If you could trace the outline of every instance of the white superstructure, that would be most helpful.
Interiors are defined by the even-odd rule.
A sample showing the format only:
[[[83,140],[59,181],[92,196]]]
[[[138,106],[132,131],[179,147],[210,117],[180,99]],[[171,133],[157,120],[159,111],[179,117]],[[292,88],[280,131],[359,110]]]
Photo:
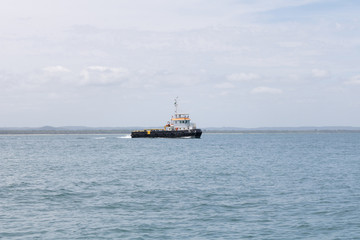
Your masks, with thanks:
[[[189,114],[182,113],[178,113],[178,106],[177,97],[175,100],[174,106],[175,104],[175,115],[173,116],[172,117],[170,122],[165,126],[165,130],[189,130],[196,129],[196,125],[193,123],[191,123],[191,118],[190,120]]]

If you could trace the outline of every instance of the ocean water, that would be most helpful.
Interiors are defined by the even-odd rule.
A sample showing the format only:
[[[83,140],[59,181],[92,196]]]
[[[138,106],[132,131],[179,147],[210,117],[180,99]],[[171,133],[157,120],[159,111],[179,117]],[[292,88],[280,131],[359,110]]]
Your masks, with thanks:
[[[199,139],[132,139],[124,135],[0,135],[0,238],[7,239],[360,239],[360,133],[298,134],[205,134]]]

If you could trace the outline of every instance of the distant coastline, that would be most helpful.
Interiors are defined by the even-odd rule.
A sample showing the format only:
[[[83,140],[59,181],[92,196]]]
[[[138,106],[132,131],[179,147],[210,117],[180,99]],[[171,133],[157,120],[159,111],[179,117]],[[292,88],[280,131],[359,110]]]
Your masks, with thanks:
[[[141,129],[145,129],[156,128],[158,127],[113,127],[115,128],[107,127],[100,128],[84,127],[58,127],[44,126],[46,127],[34,128],[0,128],[0,135],[14,135],[37,134],[130,134],[134,130]],[[290,133],[360,133],[360,127],[355,127],[332,126],[328,127],[280,127],[252,128],[233,128],[229,127],[219,128],[203,128],[203,133],[225,133],[230,134],[234,133],[241,134],[279,133],[283,134]]]

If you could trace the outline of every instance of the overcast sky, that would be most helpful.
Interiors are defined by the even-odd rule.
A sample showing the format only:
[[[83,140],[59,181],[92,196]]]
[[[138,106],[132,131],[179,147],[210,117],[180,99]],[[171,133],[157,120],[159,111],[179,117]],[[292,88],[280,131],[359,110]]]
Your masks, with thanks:
[[[199,127],[360,126],[360,2],[356,0],[185,0],[178,1],[154,0],[0,0],[0,127],[38,127],[46,125],[59,126],[79,125],[97,127],[160,126],[166,123],[173,113],[173,99],[178,95],[181,112],[189,113]]]

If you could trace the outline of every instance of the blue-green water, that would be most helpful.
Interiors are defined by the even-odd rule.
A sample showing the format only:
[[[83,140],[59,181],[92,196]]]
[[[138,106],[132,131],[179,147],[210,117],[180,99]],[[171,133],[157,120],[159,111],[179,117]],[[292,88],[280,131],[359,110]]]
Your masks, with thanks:
[[[44,135],[0,136],[0,238],[9,239],[360,239],[360,133],[335,134],[204,134],[202,139],[130,139],[120,135]]]

